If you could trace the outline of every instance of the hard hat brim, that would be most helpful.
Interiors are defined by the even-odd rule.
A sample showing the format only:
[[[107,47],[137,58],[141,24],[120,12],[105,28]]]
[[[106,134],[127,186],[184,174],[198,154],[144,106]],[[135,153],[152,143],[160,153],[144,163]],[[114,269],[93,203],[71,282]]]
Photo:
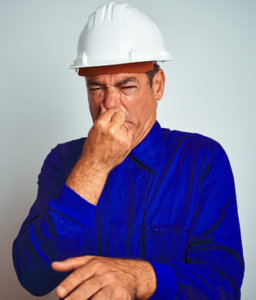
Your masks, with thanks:
[[[152,61],[148,61],[150,62],[145,62],[131,63],[114,65],[104,66],[91,67],[79,68],[78,71],[78,75],[81,76],[90,76],[106,74],[127,73],[143,73],[154,69],[154,66]]]

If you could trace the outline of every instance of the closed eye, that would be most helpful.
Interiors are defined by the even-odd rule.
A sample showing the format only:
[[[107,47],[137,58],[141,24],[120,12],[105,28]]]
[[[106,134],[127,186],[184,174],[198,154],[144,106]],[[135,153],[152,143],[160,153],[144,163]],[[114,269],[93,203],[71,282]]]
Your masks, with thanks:
[[[99,90],[104,88],[100,87],[98,88],[91,88],[88,90],[93,91]]]
[[[136,86],[124,86],[126,87],[121,87],[121,89],[129,89],[136,88]]]

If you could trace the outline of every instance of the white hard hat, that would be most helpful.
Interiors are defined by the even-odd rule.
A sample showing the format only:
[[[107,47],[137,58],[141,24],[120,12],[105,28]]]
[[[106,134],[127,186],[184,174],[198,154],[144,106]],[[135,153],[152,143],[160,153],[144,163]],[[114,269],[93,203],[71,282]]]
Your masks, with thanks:
[[[152,20],[135,8],[133,8],[128,4],[118,4],[112,1],[110,4],[99,7],[94,13],[89,16],[88,22],[82,31],[78,40],[77,53],[77,58],[69,68],[81,68],[112,65],[151,61],[167,61],[171,60],[171,56],[169,52],[165,50],[165,46],[161,32]]]

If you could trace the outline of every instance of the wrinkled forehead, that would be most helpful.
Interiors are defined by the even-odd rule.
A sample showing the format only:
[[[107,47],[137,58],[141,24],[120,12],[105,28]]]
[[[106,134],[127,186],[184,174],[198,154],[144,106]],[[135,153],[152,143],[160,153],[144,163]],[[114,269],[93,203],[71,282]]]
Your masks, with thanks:
[[[128,83],[132,83],[141,84],[147,77],[146,73],[118,73],[116,74],[105,74],[90,76],[86,76],[86,82],[87,86],[90,85],[120,85]]]

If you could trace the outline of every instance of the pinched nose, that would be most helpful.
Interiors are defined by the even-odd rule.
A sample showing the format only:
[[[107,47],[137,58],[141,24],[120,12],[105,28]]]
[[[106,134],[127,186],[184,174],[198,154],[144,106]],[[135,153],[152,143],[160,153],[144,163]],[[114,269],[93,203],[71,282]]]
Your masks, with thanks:
[[[120,101],[121,94],[119,89],[115,87],[109,87],[105,89],[104,105],[107,110],[120,105],[121,104]]]

